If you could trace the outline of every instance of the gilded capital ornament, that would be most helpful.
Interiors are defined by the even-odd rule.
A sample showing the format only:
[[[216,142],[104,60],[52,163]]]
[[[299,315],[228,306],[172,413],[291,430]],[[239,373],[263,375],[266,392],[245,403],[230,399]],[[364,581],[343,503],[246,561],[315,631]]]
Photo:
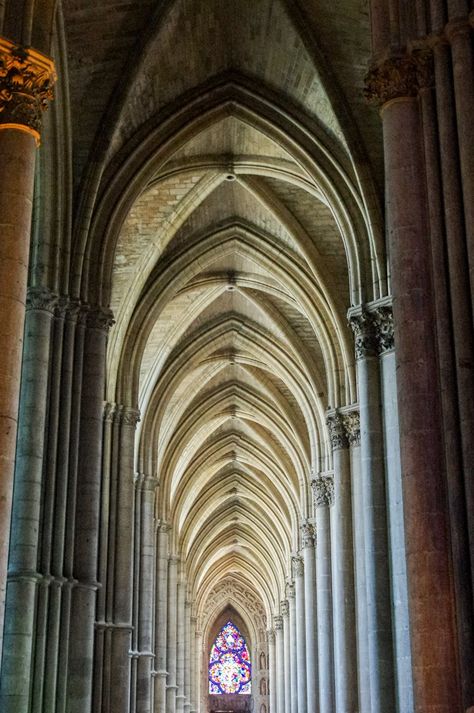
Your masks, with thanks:
[[[50,58],[35,50],[17,45],[4,38],[0,38],[0,129],[14,128],[32,134],[39,146],[43,111],[47,108],[49,100],[53,99],[53,86],[56,80],[54,63]]]
[[[333,450],[347,448],[349,444],[346,433],[344,420],[340,413],[336,411],[337,412],[332,413],[327,416],[327,424],[331,443]]]
[[[329,507],[333,505],[334,501],[334,481],[332,475],[321,475],[312,481],[314,500],[316,508],[323,507]]]

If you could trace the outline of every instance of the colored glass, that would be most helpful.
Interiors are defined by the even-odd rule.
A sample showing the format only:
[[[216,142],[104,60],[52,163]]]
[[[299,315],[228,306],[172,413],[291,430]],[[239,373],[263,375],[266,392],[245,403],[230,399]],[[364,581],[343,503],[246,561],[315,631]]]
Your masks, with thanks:
[[[221,629],[211,649],[209,664],[209,694],[251,694],[251,663],[248,648],[245,640],[238,628],[229,620]]]

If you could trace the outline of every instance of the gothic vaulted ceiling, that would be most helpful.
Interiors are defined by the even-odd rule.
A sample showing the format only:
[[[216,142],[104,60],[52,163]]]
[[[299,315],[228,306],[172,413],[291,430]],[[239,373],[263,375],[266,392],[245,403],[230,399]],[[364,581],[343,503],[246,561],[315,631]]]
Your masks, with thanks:
[[[68,52],[58,51],[69,72],[72,102],[70,184],[75,206],[71,246],[73,268],[67,279],[80,298],[112,308],[115,318],[108,349],[107,400],[140,407],[137,470],[155,475],[160,482],[156,517],[171,523],[173,548],[183,561],[200,617],[218,616],[209,602],[235,606],[246,617],[242,591],[253,604],[255,627],[274,611],[283,595],[291,554],[297,547],[300,520],[311,517],[310,474],[331,467],[324,416],[328,409],[356,402],[352,341],[345,315],[350,305],[385,295],[387,290],[378,190],[381,168],[377,116],[363,104],[361,87],[370,52],[366,1],[300,3],[281,0],[178,0],[174,2],[69,0],[63,3],[62,22]]]

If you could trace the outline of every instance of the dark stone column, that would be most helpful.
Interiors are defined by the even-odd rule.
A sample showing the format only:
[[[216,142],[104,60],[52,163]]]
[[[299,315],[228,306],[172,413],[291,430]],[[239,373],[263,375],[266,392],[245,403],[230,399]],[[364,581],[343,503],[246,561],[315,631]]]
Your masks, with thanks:
[[[412,55],[391,58],[372,68],[367,81],[368,95],[382,105],[387,201],[387,223],[394,297],[393,308],[396,344],[397,380],[400,421],[401,461],[405,519],[415,707],[417,713],[453,713],[461,710],[456,638],[454,630],[454,596],[450,556],[449,519],[444,477],[437,367],[433,323],[435,314],[432,295],[423,146],[418,99],[418,63]]]

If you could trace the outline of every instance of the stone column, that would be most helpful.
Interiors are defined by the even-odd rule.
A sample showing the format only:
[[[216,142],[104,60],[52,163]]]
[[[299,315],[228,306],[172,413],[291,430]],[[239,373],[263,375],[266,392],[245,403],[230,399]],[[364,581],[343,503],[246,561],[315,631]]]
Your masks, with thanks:
[[[0,376],[0,654],[4,611],[13,483],[23,335],[30,240],[30,234],[36,149],[40,135],[42,111],[52,96],[51,88],[55,80],[54,65],[51,60],[33,49],[19,47],[0,37],[0,235],[0,342],[2,353]]]
[[[207,695],[207,689],[203,695],[202,688],[202,670],[203,650],[202,652],[203,644],[203,636],[202,631],[196,629],[196,635],[194,653],[196,659],[195,678],[194,686],[195,694],[196,707],[199,713],[204,710],[201,703],[203,696]]]
[[[354,332],[359,396],[361,445],[361,472],[362,480],[366,591],[367,595],[367,620],[371,713],[382,713],[395,707],[395,696],[389,559],[386,501],[380,374],[376,340],[371,316],[365,309],[351,310],[350,322]]]
[[[84,355],[82,381],[77,482],[75,500],[73,554],[73,569],[74,581],[72,590],[67,689],[67,713],[80,713],[91,708],[92,698],[94,635],[98,563],[98,546],[100,523],[101,467],[102,459],[103,404],[105,385],[105,361],[108,330],[112,323],[110,312],[98,308],[85,313],[86,327],[84,338]]]
[[[287,583],[287,598],[289,602],[289,617],[290,661],[290,709],[291,713],[298,713],[298,694],[297,671],[297,633],[296,614],[295,587],[294,582]]]
[[[199,702],[197,691],[197,679],[199,675],[198,657],[196,649],[197,625],[197,619],[194,615],[189,618],[191,623],[190,636],[190,646],[189,648],[191,660],[190,674],[191,678],[190,689],[190,695],[191,709],[190,713],[197,713]]]
[[[297,694],[298,702],[297,707],[298,713],[306,713],[307,709],[307,691],[306,668],[306,644],[305,617],[304,566],[303,559],[299,556],[292,556],[292,572],[295,583],[296,625],[297,655],[296,659],[297,663]]]
[[[46,443],[47,402],[53,315],[56,298],[47,291],[30,290],[28,295],[25,329],[25,351],[21,394],[12,523],[10,539],[10,556],[6,608],[6,617],[0,698],[0,709],[6,711],[29,711],[33,674],[32,670],[35,632],[36,604],[42,576],[38,570],[38,562],[41,501]],[[18,686],[18,680],[24,681],[24,685]]]
[[[372,313],[380,359],[382,382],[382,394],[388,515],[389,544],[392,599],[396,694],[398,711],[412,713],[414,705],[413,700],[412,668],[406,563],[405,532],[400,457],[397,392],[392,309],[390,305],[381,305],[376,307]],[[357,438],[356,431],[353,437]]]
[[[274,686],[274,688],[276,683],[276,709],[278,713],[285,713],[285,699],[284,676],[284,653],[283,630],[283,620],[282,616],[274,616],[275,642],[275,666],[276,676]]]
[[[355,612],[354,573],[352,523],[351,479],[349,445],[344,415],[337,411],[328,415],[327,421],[333,453],[334,483],[334,504],[331,510],[331,559],[333,615],[335,691],[335,707],[337,711],[349,711],[356,710],[358,705],[357,676],[357,652],[355,630],[356,623]]]
[[[277,706],[277,692],[278,684],[276,676],[277,676],[276,659],[276,648],[275,643],[276,636],[274,630],[268,630],[267,634],[269,661],[269,689],[270,711],[272,713],[279,713],[279,709]]]
[[[315,548],[315,534],[313,526],[308,522],[304,522],[301,527],[301,534],[304,569],[305,622],[306,664],[307,688],[307,712],[316,711],[317,707],[318,688],[317,645],[316,600]]]
[[[141,533],[140,542],[140,553],[138,617],[139,621],[138,644],[139,656],[137,670],[136,713],[152,713],[152,675],[154,655],[153,650],[153,610],[155,563],[155,528],[154,515],[157,480],[151,476],[140,474],[137,481],[137,487],[141,491],[140,524]]]
[[[185,665],[184,688],[185,702],[184,707],[185,713],[189,713],[192,707],[191,702],[191,677],[192,655],[192,649],[191,642],[194,641],[192,634],[191,609],[191,605],[190,601],[186,600],[185,605]]]
[[[290,711],[291,707],[291,651],[290,632],[289,609],[289,603],[287,599],[280,602],[280,609],[283,620],[284,655],[284,683],[285,707],[285,713]]]
[[[312,483],[316,513],[316,580],[318,664],[319,690],[319,713],[334,713],[334,692],[332,594],[331,557],[330,508],[334,500],[334,486],[332,474],[320,474]]]
[[[184,689],[185,667],[185,632],[186,628],[185,623],[186,584],[183,578],[178,582],[177,613],[177,650],[176,659],[177,663],[176,672],[176,683],[177,687],[176,706],[177,713],[183,713],[185,700]]]
[[[449,517],[444,478],[435,336],[433,328],[434,314],[430,268],[430,249],[427,231],[426,198],[426,182],[419,107],[417,98],[419,66],[416,56],[404,55],[386,59],[372,68],[367,78],[367,95],[382,107],[387,201],[387,222],[392,271],[393,309],[395,332],[402,477],[404,507],[410,618],[411,623],[415,710],[425,713],[450,713],[461,708],[454,623],[456,619],[450,556]],[[361,407],[361,436],[364,443]]]
[[[169,558],[168,573],[168,593],[167,616],[167,669],[168,673],[166,693],[166,709],[167,713],[176,713],[177,681],[177,660],[178,594],[178,571],[179,557],[174,555]]]
[[[156,531],[157,545],[157,552],[155,592],[155,665],[154,688],[154,713],[166,713],[167,651],[167,614],[168,592],[168,541],[170,526],[165,522],[160,522]]]

